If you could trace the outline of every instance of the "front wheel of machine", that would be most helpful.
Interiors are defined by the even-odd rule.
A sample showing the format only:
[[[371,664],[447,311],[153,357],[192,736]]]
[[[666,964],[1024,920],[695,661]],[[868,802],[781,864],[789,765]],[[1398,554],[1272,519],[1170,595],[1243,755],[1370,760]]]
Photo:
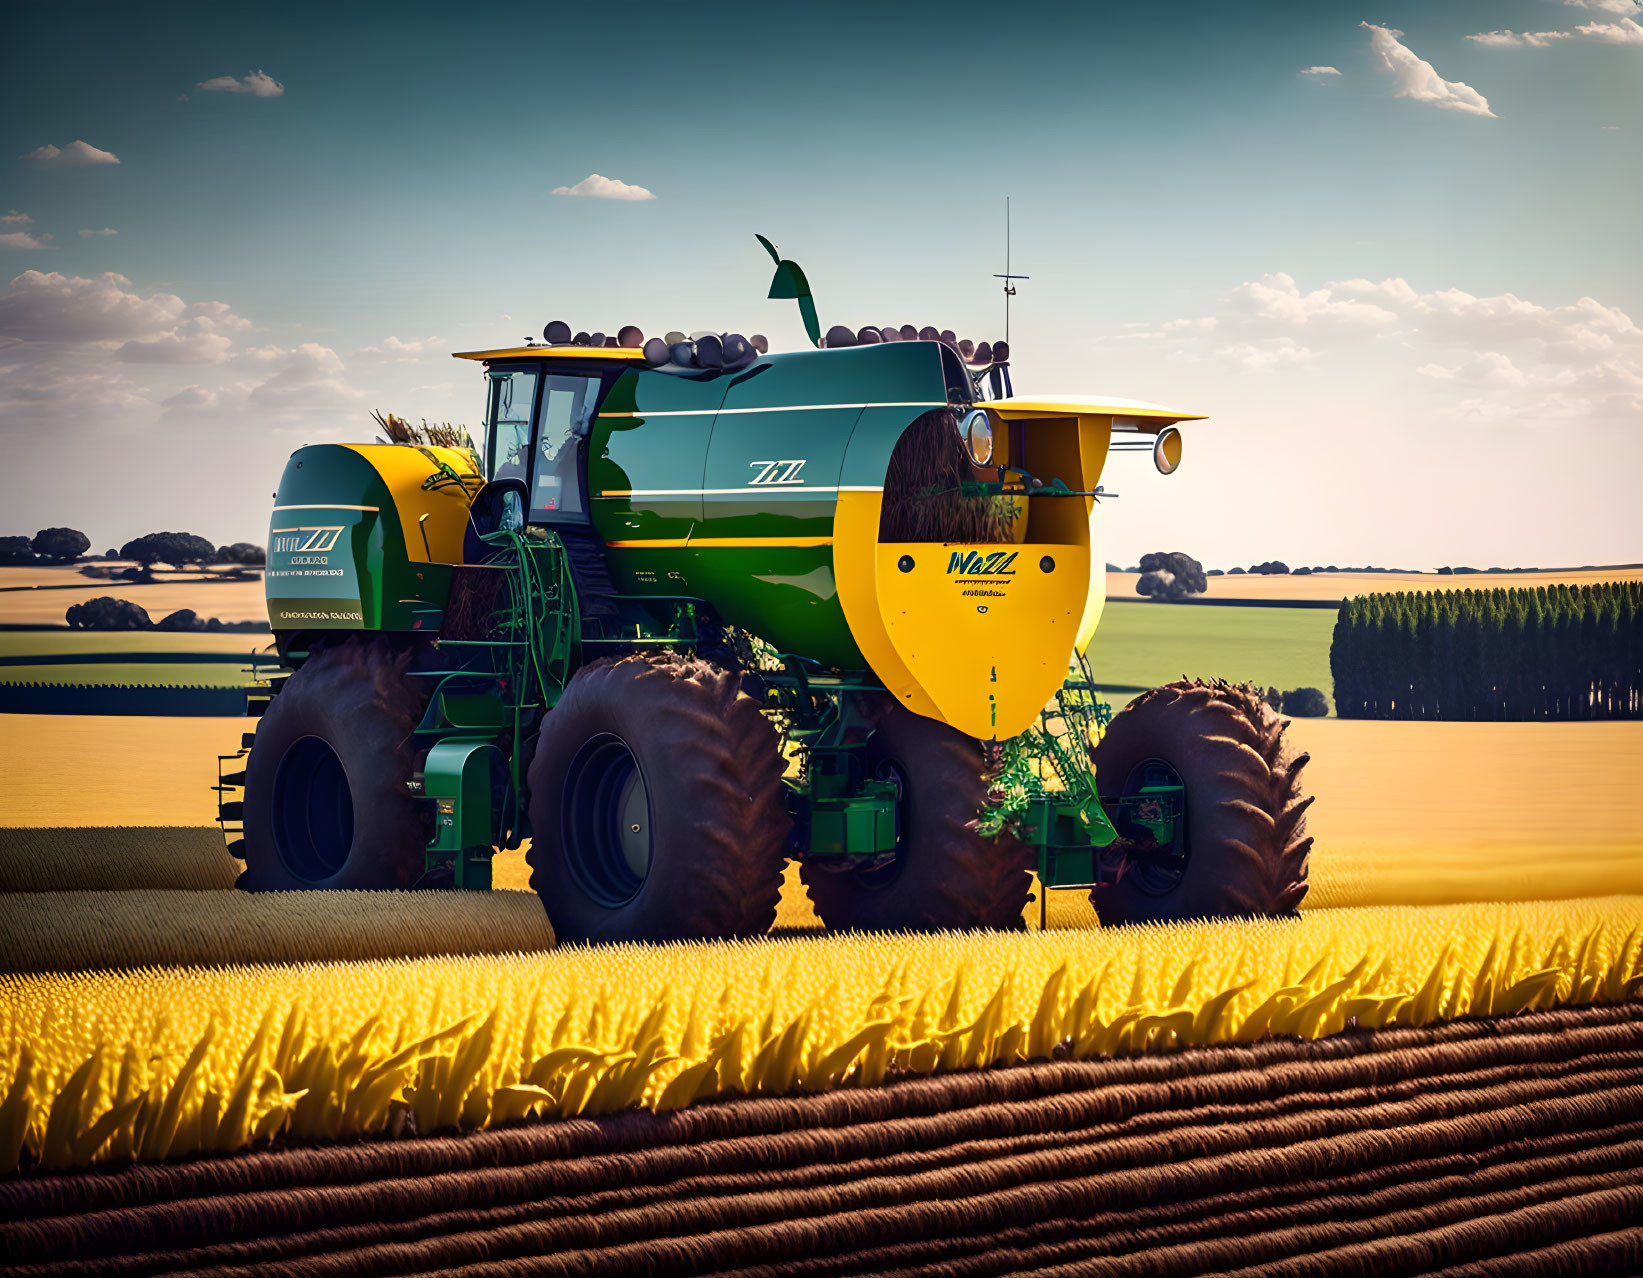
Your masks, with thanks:
[[[1311,801],[1300,790],[1300,775],[1309,758],[1284,738],[1287,725],[1254,691],[1226,683],[1183,680],[1148,691],[1116,715],[1093,751],[1097,787],[1103,796],[1117,797],[1146,766],[1163,762],[1177,774],[1185,792],[1185,859],[1166,866],[1131,865],[1116,883],[1095,887],[1090,898],[1103,925],[1235,916],[1292,915],[1307,891],[1308,858],[1312,840],[1305,832],[1305,813]]]
[[[1031,886],[1032,851],[1006,835],[982,836],[973,826],[986,805],[989,783],[979,742],[946,725],[913,713],[885,697],[872,707],[873,728],[864,749],[864,763],[875,777],[894,781],[901,790],[894,862],[874,869],[835,868],[819,862],[801,862],[801,874],[818,917],[830,928],[875,930],[1020,929]]]
[[[648,941],[754,936],[770,929],[780,894],[785,842],[790,827],[781,780],[784,768],[775,731],[752,699],[741,693],[738,675],[696,658],[669,655],[596,662],[578,670],[543,724],[529,772],[532,880],[560,941]]]
[[[423,873],[428,824],[408,789],[412,777],[411,734],[426,702],[426,690],[407,671],[415,652],[378,640],[353,639],[312,655],[290,678],[259,721],[246,769],[244,819],[246,868],[237,885],[246,890],[401,889],[412,887]]]

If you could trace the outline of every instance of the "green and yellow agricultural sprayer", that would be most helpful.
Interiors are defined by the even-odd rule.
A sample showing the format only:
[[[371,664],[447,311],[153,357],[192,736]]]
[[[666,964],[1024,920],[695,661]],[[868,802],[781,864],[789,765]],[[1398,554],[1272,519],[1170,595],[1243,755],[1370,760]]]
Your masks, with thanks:
[[[541,342],[462,354],[484,367],[486,408],[480,448],[408,442],[303,447],[290,458],[275,496],[265,586],[282,669],[252,701],[261,721],[223,781],[223,813],[248,889],[489,887],[492,853],[530,840],[531,881],[562,940],[751,936],[772,925],[787,859],[795,859],[818,915],[832,928],[1018,927],[1033,885],[1088,888],[1103,922],[1292,911],[1306,890],[1302,756],[1285,746],[1282,721],[1250,690],[1184,681],[1148,692],[1108,721],[1084,655],[1105,603],[1103,564],[1092,554],[1103,465],[1114,450],[1149,448],[1166,474],[1180,462],[1179,412],[1127,400],[1039,398],[1012,393],[1007,349],[908,328],[819,331],[802,271],[780,260],[770,295],[798,299],[816,348],[777,354],[737,335],[591,335],[550,323]]]

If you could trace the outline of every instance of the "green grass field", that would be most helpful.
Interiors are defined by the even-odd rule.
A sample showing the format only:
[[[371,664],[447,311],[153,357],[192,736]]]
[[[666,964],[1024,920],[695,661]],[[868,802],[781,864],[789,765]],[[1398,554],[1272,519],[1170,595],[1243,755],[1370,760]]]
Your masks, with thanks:
[[[90,632],[57,630],[0,632],[0,686],[21,684],[186,687],[237,687],[246,685],[253,652],[259,653],[261,664],[273,665],[273,654],[261,652],[269,643],[269,635],[171,632]]]
[[[84,631],[60,629],[44,630],[0,631],[0,657],[40,656],[44,659],[75,655],[139,653],[182,654],[200,652],[240,654],[248,657],[251,652],[272,648],[272,636],[268,634],[142,631]]]
[[[47,664],[43,658],[41,664],[0,665],[0,684],[96,685],[118,687],[160,686],[165,687],[240,687],[249,683],[250,677],[239,664],[186,662],[99,662]]]
[[[1271,607],[1220,607],[1120,602],[1107,605],[1088,655],[1098,684],[1141,691],[1185,676],[1205,678],[1214,677],[1289,690],[1308,685],[1330,695],[1329,646],[1337,613],[1328,609]],[[1116,693],[1109,698],[1117,705],[1127,701],[1132,694]]]

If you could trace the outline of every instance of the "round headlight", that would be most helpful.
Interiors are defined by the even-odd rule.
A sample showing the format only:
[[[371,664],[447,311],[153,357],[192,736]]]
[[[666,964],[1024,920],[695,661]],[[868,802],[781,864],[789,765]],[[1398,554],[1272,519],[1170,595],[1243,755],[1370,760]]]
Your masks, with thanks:
[[[1182,438],[1179,431],[1173,426],[1165,426],[1156,436],[1153,452],[1155,466],[1161,474],[1168,475],[1174,472],[1180,464],[1182,453]]]
[[[992,462],[994,447],[993,429],[986,410],[978,408],[970,411],[959,423],[959,431],[971,459],[976,466],[987,466]]]

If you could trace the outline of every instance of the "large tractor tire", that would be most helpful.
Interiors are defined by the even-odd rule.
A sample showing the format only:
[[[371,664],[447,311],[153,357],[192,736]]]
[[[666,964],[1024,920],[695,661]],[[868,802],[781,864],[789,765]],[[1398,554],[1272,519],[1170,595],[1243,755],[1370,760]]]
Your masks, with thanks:
[[[1286,722],[1252,690],[1220,682],[1181,681],[1148,691],[1115,716],[1093,752],[1097,788],[1103,796],[1118,796],[1133,788],[1146,765],[1163,762],[1185,787],[1185,857],[1174,861],[1139,854],[1115,883],[1095,887],[1090,898],[1102,924],[1239,916],[1292,915],[1306,892],[1310,839],[1305,832],[1305,813],[1312,800],[1302,794],[1299,777],[1309,758],[1285,740]]]
[[[422,877],[430,823],[411,795],[411,734],[427,701],[427,686],[406,673],[415,653],[380,639],[352,639],[314,654],[288,680],[260,720],[247,763],[243,817],[246,867],[237,885],[248,890],[344,889],[406,889]]]
[[[576,673],[543,724],[529,774],[532,888],[538,892],[560,941],[650,941],[753,936],[767,931],[775,919],[790,825],[781,780],[784,768],[776,732],[754,701],[740,691],[739,675],[695,658],[667,654],[591,663]]]
[[[914,713],[886,698],[879,698],[871,709],[873,727],[864,751],[869,774],[899,786],[898,839],[894,862],[871,869],[839,869],[822,862],[801,863],[801,876],[818,915],[829,928],[875,930],[1020,929],[1031,886],[1032,851],[1004,834],[985,838],[973,828],[987,800],[989,784],[979,743],[950,727]]]

